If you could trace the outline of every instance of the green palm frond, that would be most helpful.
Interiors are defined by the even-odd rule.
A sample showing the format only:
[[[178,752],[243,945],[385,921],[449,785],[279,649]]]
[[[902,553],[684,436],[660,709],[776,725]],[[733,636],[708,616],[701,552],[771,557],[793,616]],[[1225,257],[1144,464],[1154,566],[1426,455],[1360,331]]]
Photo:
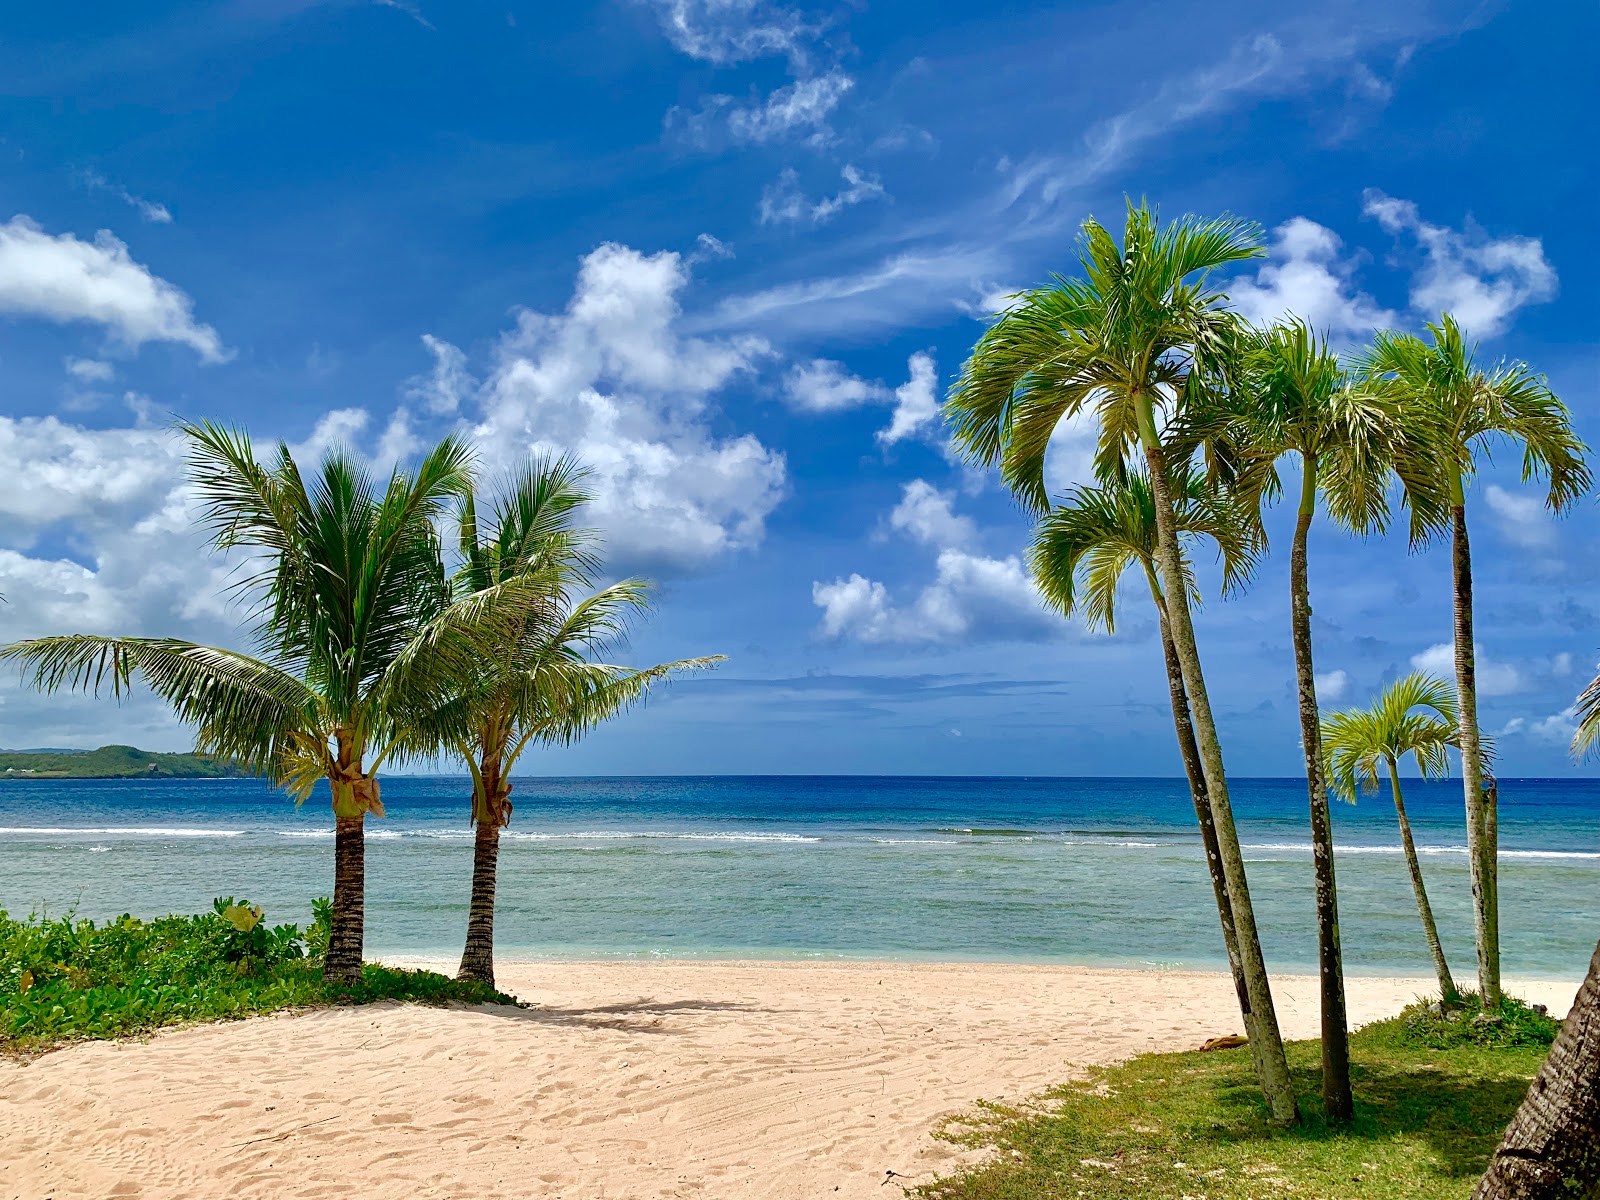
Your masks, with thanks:
[[[1358,792],[1377,790],[1380,769],[1411,754],[1425,779],[1448,773],[1448,750],[1459,746],[1456,695],[1453,686],[1436,677],[1415,672],[1390,684],[1369,707],[1337,711],[1322,718],[1321,739],[1327,760],[1329,788],[1342,799],[1354,803]]]
[[[1150,207],[1129,203],[1121,246],[1098,222],[1085,221],[1079,240],[1081,279],[1056,278],[1049,286],[1025,292],[981,337],[946,399],[945,410],[955,446],[971,463],[999,467],[1003,479],[1027,508],[1042,514],[1050,508],[1043,468],[1051,436],[1063,420],[1092,412],[1098,428],[1096,472],[1106,482],[1120,481],[1138,446],[1140,397],[1160,407],[1178,402],[1194,373],[1219,371],[1236,348],[1240,323],[1207,280],[1214,269],[1261,253],[1259,229],[1229,217],[1207,220],[1187,216],[1162,228]]]

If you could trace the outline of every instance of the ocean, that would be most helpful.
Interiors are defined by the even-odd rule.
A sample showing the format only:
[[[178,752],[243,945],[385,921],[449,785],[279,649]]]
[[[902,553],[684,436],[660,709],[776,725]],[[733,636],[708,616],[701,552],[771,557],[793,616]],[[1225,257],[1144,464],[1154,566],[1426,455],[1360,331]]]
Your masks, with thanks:
[[[687,957],[993,960],[1210,968],[1226,964],[1187,787],[1177,779],[779,777],[518,779],[500,861],[497,948],[502,955],[537,957]],[[0,784],[0,907],[18,916],[34,911],[96,918],[200,911],[226,894],[262,904],[271,923],[309,920],[310,899],[332,892],[332,821],[325,790],[299,808],[260,780],[127,781],[3,780]],[[1502,939],[1506,975],[1581,978],[1600,931],[1600,780],[1503,780],[1500,800]],[[459,955],[466,918],[472,851],[466,778],[390,777],[382,785],[389,817],[367,825],[367,947],[370,954]],[[1334,809],[1342,940],[1350,973],[1432,974],[1400,848],[1394,812],[1386,791]],[[1231,787],[1268,963],[1275,972],[1315,969],[1313,890],[1304,781],[1240,778]],[[1475,975],[1460,783],[1409,781],[1406,800],[1448,957],[1463,984]]]

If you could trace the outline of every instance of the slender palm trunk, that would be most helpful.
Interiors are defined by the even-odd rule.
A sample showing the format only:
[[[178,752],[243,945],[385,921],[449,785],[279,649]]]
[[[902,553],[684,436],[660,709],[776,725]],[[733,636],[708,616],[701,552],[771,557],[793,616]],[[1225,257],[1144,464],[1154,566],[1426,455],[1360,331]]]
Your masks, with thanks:
[[[1401,785],[1396,762],[1393,758],[1386,758],[1404,851],[1420,916],[1440,987],[1442,1006],[1454,1006],[1460,1004],[1460,997],[1447,963],[1427,896],[1410,825],[1404,806]]]
[[[1497,874],[1497,815],[1492,810],[1496,800],[1485,792],[1476,692],[1471,555],[1463,500],[1458,479],[1452,512],[1453,521],[1454,647],[1459,712],[1459,733],[1474,906],[1474,918],[1480,994],[1487,1010],[1497,1008],[1501,994],[1499,950]]]
[[[332,924],[323,972],[325,980],[359,980],[362,971],[364,931],[364,812],[353,816],[335,816],[335,878],[332,905]]]
[[[1231,810],[1223,761],[1196,645],[1182,570],[1175,516],[1166,473],[1165,455],[1156,432],[1151,397],[1140,395],[1140,435],[1151,476],[1158,533],[1157,557],[1167,596],[1172,638],[1180,663],[1193,718],[1207,795],[1212,809],[1251,1009],[1243,1014],[1261,1087],[1274,1121],[1293,1125],[1299,1116],[1292,1080],[1289,1074],[1253,912],[1241,852]]]
[[[1320,739],[1320,715],[1316,700],[1307,557],[1308,534],[1313,519],[1317,490],[1317,459],[1309,454],[1304,461],[1302,497],[1294,535],[1291,558],[1291,608],[1299,706],[1309,797],[1318,931],[1323,1109],[1326,1120],[1346,1122],[1354,1115],[1349,1069],[1348,1029],[1339,934],[1335,869],[1331,824]]]
[[[1251,1011],[1248,989],[1240,957],[1237,935],[1212,810],[1206,793],[1201,758],[1195,738],[1191,713],[1182,677],[1182,667],[1172,640],[1165,604],[1153,566],[1146,563],[1153,598],[1157,608],[1176,734],[1190,788],[1221,925],[1227,955],[1242,1015],[1247,1018]]]
[[[493,820],[478,820],[476,830],[470,908],[466,942],[457,977],[481,981],[492,987],[495,983],[493,938],[494,933],[496,878],[501,825]]]
[[[1474,1200],[1572,1200],[1600,1195],[1600,949],[1598,945],[1583,984],[1550,1052],[1491,1159],[1489,1168],[1473,1194]]]

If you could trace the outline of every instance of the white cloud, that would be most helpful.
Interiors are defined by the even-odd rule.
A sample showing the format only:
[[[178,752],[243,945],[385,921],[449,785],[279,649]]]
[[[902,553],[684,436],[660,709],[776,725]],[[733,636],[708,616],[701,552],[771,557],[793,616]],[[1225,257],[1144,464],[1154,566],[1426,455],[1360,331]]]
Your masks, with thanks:
[[[1499,736],[1525,735],[1542,742],[1563,747],[1569,747],[1577,729],[1577,706],[1572,705],[1559,712],[1542,718],[1517,716],[1511,719],[1499,732]]]
[[[760,106],[731,108],[727,117],[728,131],[736,142],[764,143],[784,137],[797,130],[825,128],[827,118],[854,84],[852,77],[834,69],[823,75],[797,81],[777,89]]]
[[[771,353],[765,342],[749,337],[702,339],[681,332],[678,295],[688,283],[687,267],[677,253],[647,254],[608,242],[583,259],[572,299],[563,313],[519,312],[516,327],[501,338],[492,370],[477,392],[482,416],[473,433],[488,465],[503,465],[533,452],[570,452],[590,467],[596,499],[590,515],[607,533],[611,558],[658,569],[696,569],[729,550],[756,545],[786,485],[785,459],[751,435],[720,435],[711,428],[711,398]]]
[[[116,197],[136,210],[145,221],[157,224],[169,224],[173,221],[170,211],[162,204],[150,201],[133,194],[124,186],[112,183],[96,171],[86,171],[81,175],[88,190],[106,192]]]
[[[978,533],[971,520],[953,512],[952,497],[918,478],[907,485],[889,520],[890,527],[915,541],[937,548],[936,575],[909,606],[896,606],[886,586],[856,573],[827,582],[813,582],[812,602],[823,611],[821,634],[830,639],[848,638],[867,643],[949,643],[977,638],[1034,640],[1057,633],[1064,627],[1058,617],[1046,608],[1018,556],[992,558],[971,550]]]
[[[1551,547],[1555,541],[1555,526],[1543,501],[1537,497],[1511,491],[1496,484],[1490,484],[1484,494],[1489,508],[1502,535],[1515,544],[1534,549]]]
[[[111,363],[99,360],[68,357],[64,364],[67,373],[78,381],[86,383],[106,383],[112,381],[115,375],[115,370]]]
[[[674,47],[688,56],[719,65],[776,55],[797,56],[814,33],[795,11],[761,0],[646,0],[658,11],[663,30]]]
[[[759,204],[759,216],[762,224],[794,223],[822,224],[846,208],[886,194],[878,176],[865,174],[847,163],[840,172],[846,186],[833,196],[824,196],[813,202],[800,191],[797,173],[791,167],[782,171],[778,179],[764,189]]]
[[[1330,672],[1319,674],[1315,677],[1315,687],[1319,703],[1330,703],[1339,701],[1347,693],[1350,681],[1348,673],[1340,668]]]
[[[876,437],[883,445],[892,445],[911,437],[920,435],[936,424],[939,417],[939,400],[937,394],[937,373],[934,361],[928,353],[919,352],[911,355],[908,361],[909,379],[894,391],[895,407],[889,426],[877,433]]]
[[[843,411],[871,403],[883,402],[890,394],[883,384],[865,380],[851,374],[842,363],[825,359],[814,359],[807,363],[797,363],[787,372],[784,382],[784,396],[791,407],[804,412],[823,413]]]
[[[133,348],[152,341],[168,341],[191,346],[205,362],[222,362],[227,355],[215,330],[194,320],[190,297],[131,258],[126,245],[102,229],[91,244],[68,234],[52,236],[25,215],[0,226],[0,311],[63,323],[83,321],[101,325],[117,340]]]
[[[360,452],[359,440],[370,422],[370,415],[365,409],[353,407],[328,411],[318,418],[306,440],[290,444],[290,453],[297,462],[304,463],[318,460],[327,451],[335,447],[343,447]]]
[[[1557,274],[1544,255],[1540,239],[1520,236],[1493,238],[1469,220],[1461,231],[1424,222],[1415,203],[1389,196],[1374,188],[1363,192],[1363,211],[1396,238],[1409,233],[1424,255],[1414,272],[1409,301],[1415,314],[1436,320],[1441,312],[1450,312],[1464,327],[1480,337],[1491,337],[1507,329],[1512,315],[1524,305],[1552,300],[1557,290]]]
[[[1486,698],[1512,694],[1525,689],[1526,682],[1521,671],[1513,664],[1492,660],[1483,653],[1482,646],[1475,647],[1475,674],[1478,694]],[[1447,680],[1454,680],[1454,643],[1436,644],[1413,656],[1410,661],[1414,669],[1432,674]]]
[[[431,413],[447,414],[457,412],[462,399],[474,389],[476,383],[467,368],[465,354],[455,346],[430,334],[423,334],[421,340],[435,360],[430,373],[415,376],[408,380],[404,391],[405,397],[422,402]]]
[[[1551,674],[1559,679],[1571,675],[1573,665],[1572,653],[1563,651],[1553,656],[1551,663]]]
[[[1228,292],[1236,308],[1250,321],[1263,325],[1293,314],[1336,341],[1366,337],[1375,329],[1394,325],[1397,316],[1354,287],[1354,264],[1340,259],[1341,241],[1332,230],[1298,215],[1275,229],[1270,259],[1258,270],[1254,278],[1243,277],[1233,281]]]

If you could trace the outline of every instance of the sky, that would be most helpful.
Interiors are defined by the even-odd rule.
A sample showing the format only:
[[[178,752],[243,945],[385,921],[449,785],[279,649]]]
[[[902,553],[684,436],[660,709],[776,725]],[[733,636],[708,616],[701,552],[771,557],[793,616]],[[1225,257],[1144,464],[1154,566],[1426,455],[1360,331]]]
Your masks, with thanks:
[[[1600,92],[1588,53],[1600,23],[1593,6],[1356,0],[1325,3],[948,3],[937,0],[583,0],[561,5],[429,0],[150,2],[18,9],[0,46],[0,593],[0,640],[76,630],[248,644],[220,562],[196,535],[174,417],[230,422],[308,456],[344,442],[387,469],[454,429],[474,439],[486,479],[536,452],[566,451],[588,462],[611,572],[653,578],[657,610],[617,655],[636,664],[721,652],[720,670],[677,683],[577,747],[535,754],[529,769],[556,774],[815,773],[1178,775],[1161,655],[1142,582],[1130,579],[1114,637],[1045,610],[1027,577],[1028,521],[993,479],[950,451],[938,405],[986,322],[1011,294],[1073,272],[1082,220],[1120,221],[1126,197],[1146,197],[1166,215],[1232,213],[1259,223],[1271,252],[1227,281],[1234,306],[1256,321],[1295,312],[1353,351],[1377,328],[1415,329],[1447,308],[1466,326],[1485,362],[1524,358],[1570,406],[1580,437],[1599,445],[1594,113]],[[1555,520],[1504,447],[1472,486],[1482,721],[1496,736],[1502,777],[1594,774],[1568,757],[1573,699],[1597,670],[1596,502]],[[1317,526],[1310,558],[1319,694],[1325,707],[1359,703],[1412,668],[1450,671],[1448,552]],[[1272,513],[1273,552],[1244,596],[1208,599],[1196,626],[1230,771],[1248,776],[1302,771],[1290,643],[1285,516]],[[0,681],[0,746],[189,745],[189,737],[152,698],[39,697]],[[1067,427],[1053,443],[1047,472],[1057,493],[1087,478],[1085,432]]]

